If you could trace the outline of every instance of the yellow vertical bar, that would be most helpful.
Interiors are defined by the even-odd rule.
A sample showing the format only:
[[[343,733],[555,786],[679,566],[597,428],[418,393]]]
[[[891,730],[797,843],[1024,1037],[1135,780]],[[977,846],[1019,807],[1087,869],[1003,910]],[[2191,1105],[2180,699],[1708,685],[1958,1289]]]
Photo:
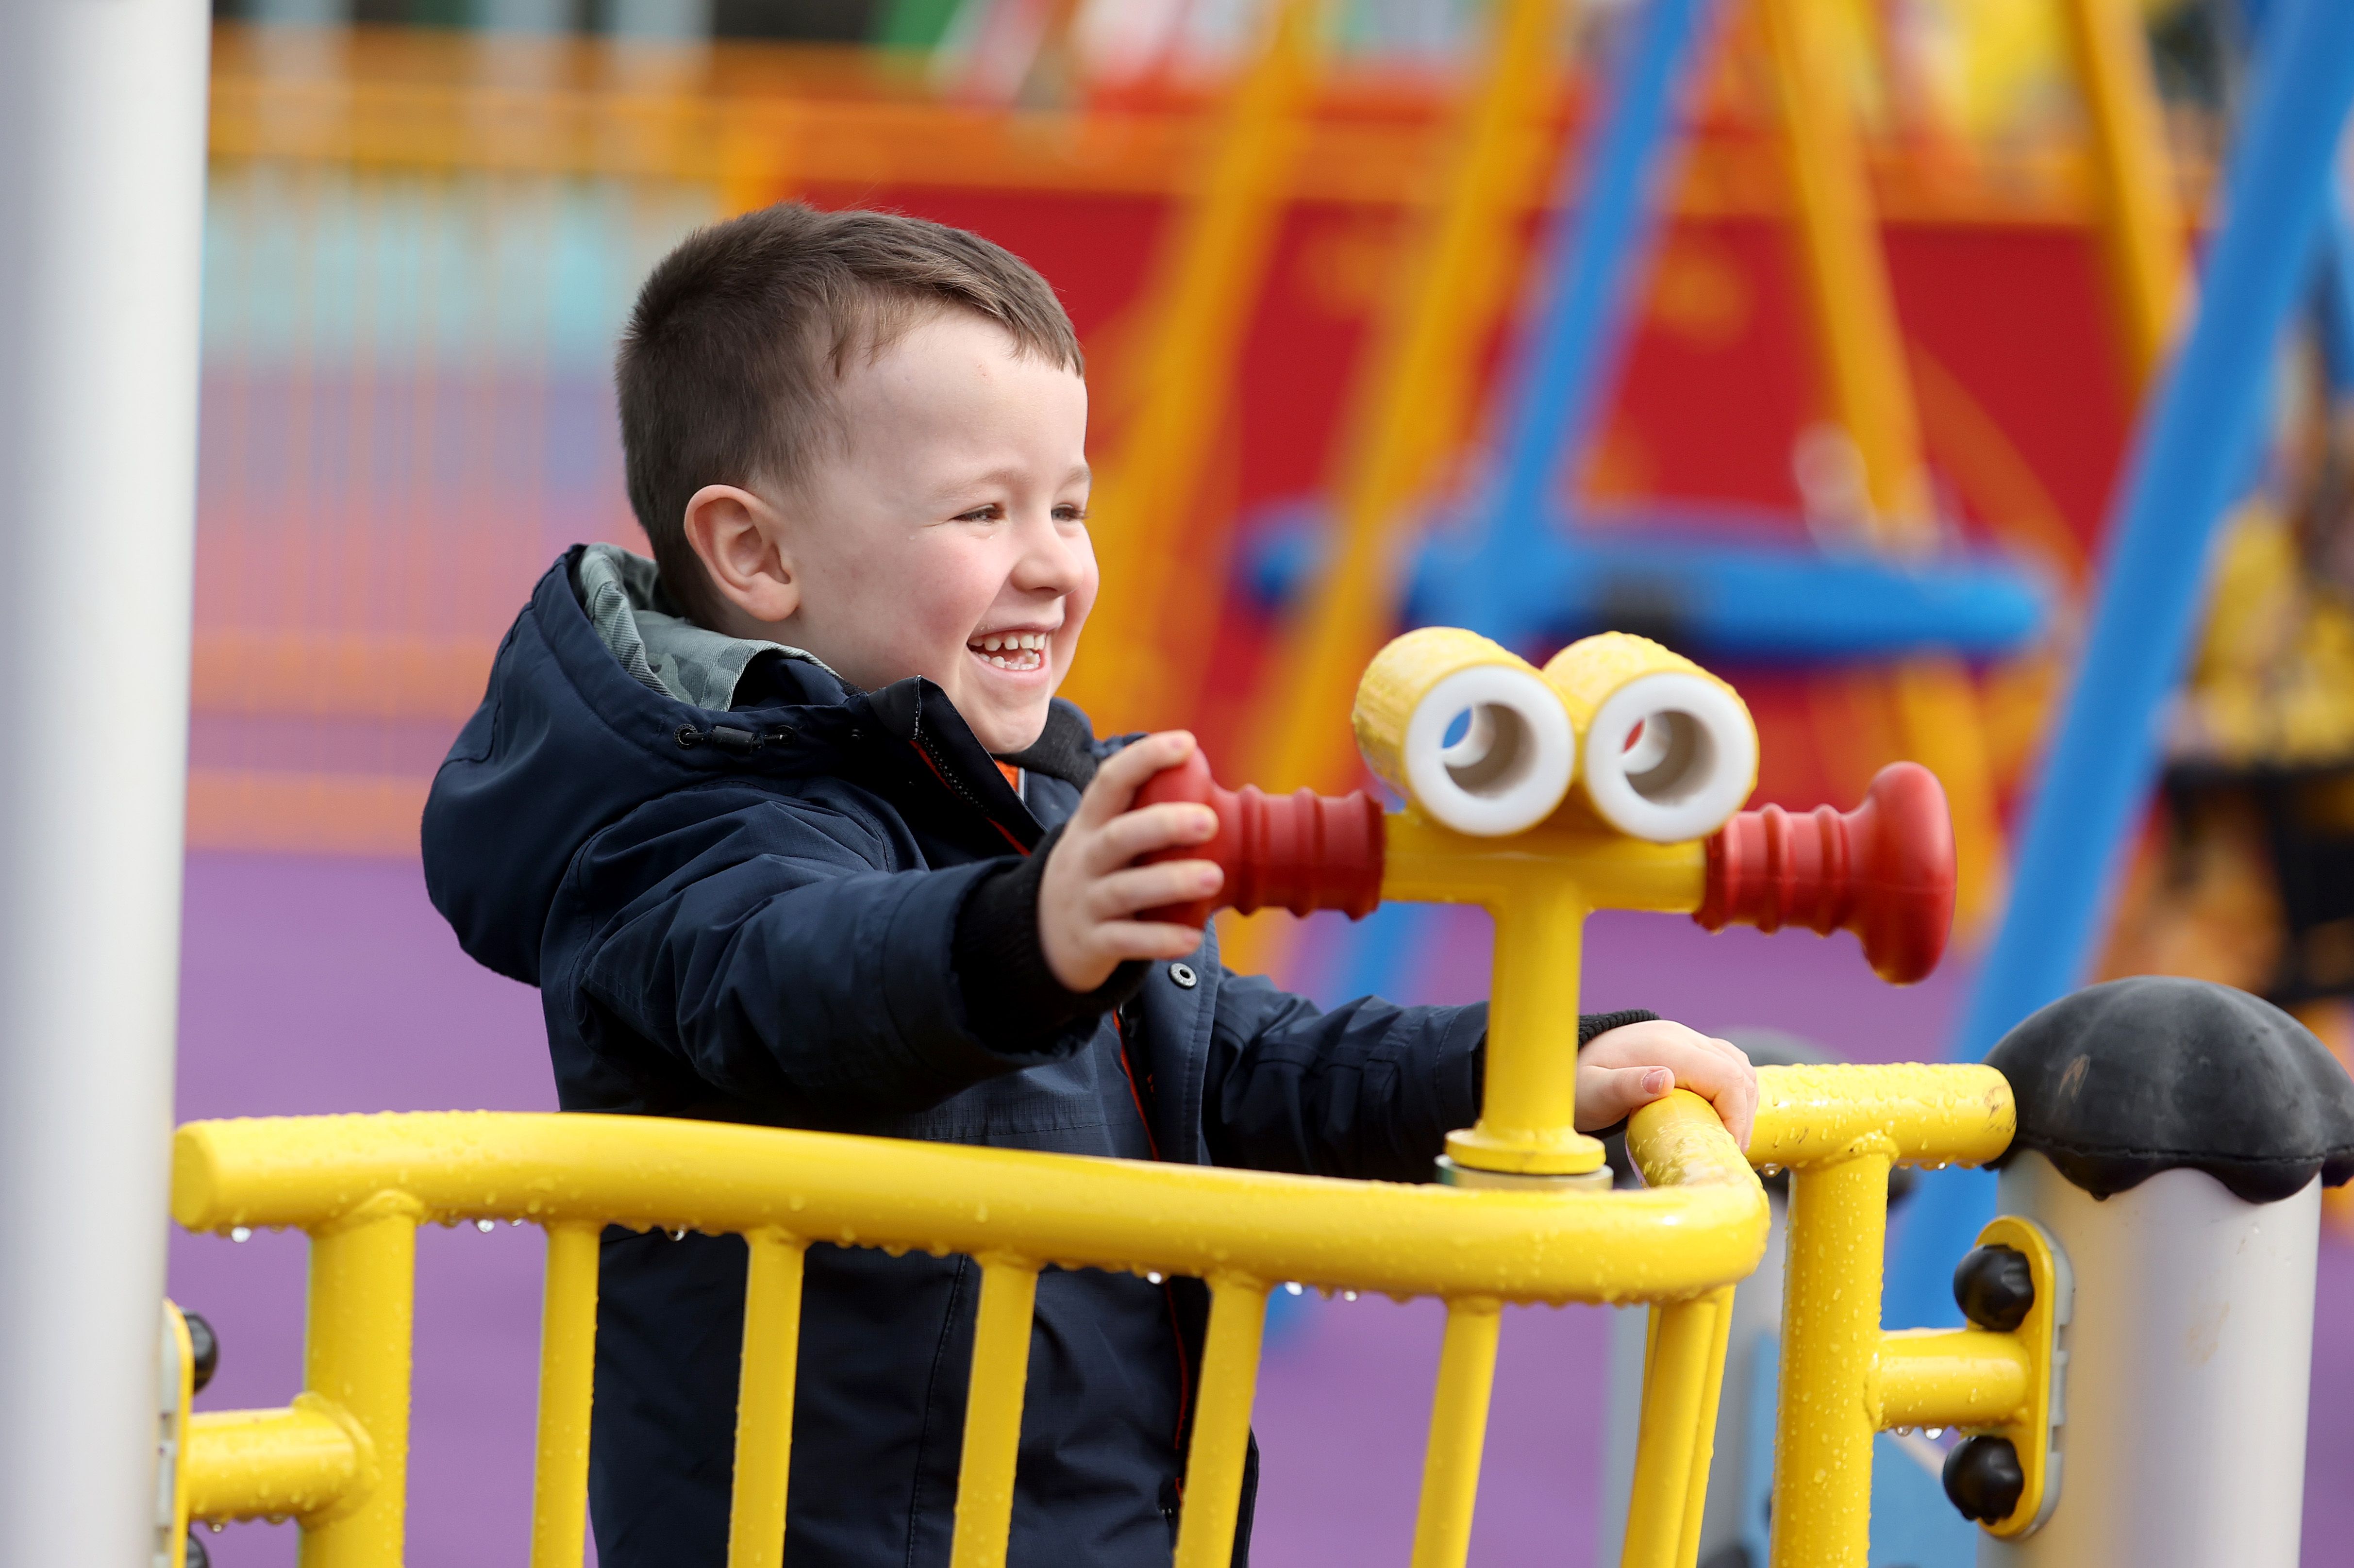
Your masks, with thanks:
[[[1767,37],[1783,126],[1797,230],[1834,411],[1862,455],[1875,526],[1887,543],[1915,547],[1925,542],[1930,514],[1922,462],[1918,418],[1903,357],[1902,336],[1862,160],[1824,0],[1757,0]]]
[[[951,1557],[952,1568],[1002,1568],[1007,1550],[1037,1282],[1037,1267],[1019,1259],[982,1257],[982,1283],[962,1447]]]
[[[1446,1146],[1452,1160],[1475,1169],[1528,1174],[1575,1174],[1600,1170],[1605,1156],[1600,1141],[1575,1132],[1576,1029],[1583,921],[1587,912],[1581,891],[1573,883],[1531,881],[1493,910],[1495,927],[1491,1007],[1480,1119],[1476,1128],[1450,1134]]]
[[[1462,95],[1443,201],[1433,206],[1406,253],[1391,306],[1376,320],[1366,369],[1355,378],[1342,434],[1329,561],[1289,620],[1246,737],[1246,776],[1270,789],[1344,788],[1354,775],[1348,716],[1361,671],[1391,630],[1399,597],[1400,544],[1413,521],[1413,507],[1462,436],[1477,391],[1490,329],[1508,297],[1524,215],[1554,153],[1541,122],[1558,59],[1556,44],[1565,0],[1508,0],[1496,9],[1484,69]]]
[[[1872,196],[1825,0],[1758,0],[1773,67],[1801,251],[1833,411],[1860,453],[1871,505],[1870,525],[1881,548],[1900,554],[1922,551],[1935,541],[1918,415]],[[1946,789],[1956,839],[1960,921],[1968,927],[1989,908],[1999,877],[2001,832],[1974,689],[1966,672],[1953,661],[1922,659],[1896,670],[1892,690],[1907,752],[1936,774]]]
[[[1186,1485],[1174,1568],[1225,1568],[1231,1562],[1249,1441],[1249,1425],[1266,1312],[1267,1287],[1240,1277],[1225,1276],[1211,1279],[1212,1301],[1186,1475]]]
[[[1707,1298],[1713,1303],[1713,1333],[1702,1385],[1702,1398],[1695,1427],[1695,1440],[1687,1488],[1686,1509],[1677,1561],[1680,1568],[1696,1568],[1713,1454],[1713,1436],[1719,1411],[1732,1314],[1733,1288],[1727,1286]]]
[[[1645,1384],[1627,1529],[1621,1559],[1622,1568],[1677,1568],[1689,1508],[1689,1491],[1694,1480],[1700,1413],[1707,1404],[1712,1347],[1716,1341],[1717,1297],[1713,1294],[1694,1300],[1660,1305],[1652,1312],[1656,1336]]]
[[[368,1488],[349,1511],[304,1530],[299,1554],[302,1568],[400,1568],[403,1553],[406,1463],[409,1407],[416,1230],[423,1211],[408,1194],[387,1192],[371,1198],[334,1226],[313,1233],[311,1248],[305,1367],[305,1387],[334,1404],[366,1433],[371,1462]]]
[[[552,1224],[547,1230],[533,1520],[532,1568],[579,1568],[584,1557],[587,1478],[593,1387],[600,1227],[596,1222]]]
[[[1794,1170],[1789,1213],[1770,1559],[1772,1568],[1867,1568],[1873,1437],[1877,1424],[1872,1406],[1878,1355],[1887,1183],[1893,1149],[1881,1138],[1858,1144],[1844,1159]]]
[[[729,1568],[778,1568],[783,1556],[805,1247],[800,1239],[771,1228],[748,1235],[748,1255],[728,1554]]]
[[[1193,668],[1193,646],[1203,640],[1194,594],[1215,591],[1223,575],[1204,556],[1204,535],[1197,514],[1207,455],[1227,410],[1235,368],[1279,228],[1301,120],[1315,86],[1321,0],[1278,0],[1267,41],[1236,90],[1199,193],[1176,217],[1177,229],[1148,289],[1150,344],[1140,359],[1141,403],[1101,474],[1090,507],[1101,586],[1096,614],[1098,630],[1065,692],[1112,728],[1157,726],[1178,720],[1168,700],[1170,667]]]
[[[2062,0],[2080,89],[2091,121],[2094,162],[2102,200],[2104,251],[2123,334],[2130,383],[2137,392],[2146,384],[2168,345],[2188,290],[2184,228],[2160,107],[2137,5],[2129,0]]]
[[[1429,1429],[1412,1562],[1414,1568],[1460,1568],[1467,1557],[1492,1388],[1500,1320],[1500,1303],[1493,1298],[1471,1298],[1450,1301]]]

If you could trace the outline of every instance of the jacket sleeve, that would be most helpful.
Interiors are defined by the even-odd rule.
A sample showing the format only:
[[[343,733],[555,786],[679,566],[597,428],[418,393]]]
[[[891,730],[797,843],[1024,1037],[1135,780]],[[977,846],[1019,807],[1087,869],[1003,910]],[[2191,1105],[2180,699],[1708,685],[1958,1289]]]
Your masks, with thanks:
[[[1428,1181],[1448,1130],[1471,1125],[1478,1114],[1488,1007],[1402,1007],[1367,997],[1325,1012],[1259,977],[1241,977],[1224,974],[1213,1025],[1203,1123],[1214,1161],[1220,1164],[1338,1177]]]
[[[1402,1007],[1369,996],[1326,1012],[1258,977],[1240,977],[1225,974],[1215,1015],[1205,1096],[1204,1128],[1214,1163],[1335,1177],[1411,1181],[1431,1181],[1447,1131],[1472,1126],[1479,1117],[1488,1006]],[[1646,1010],[1580,1016],[1578,1048],[1612,1029],[1658,1017]]]
[[[1065,1056],[1086,1042],[1093,1018],[1013,1049],[1000,1030],[989,1041],[971,1028],[952,959],[960,910],[977,885],[1006,864],[993,860],[941,870],[886,869],[901,857],[884,830],[847,810],[765,794],[687,791],[651,805],[601,832],[577,857],[549,929],[545,983],[563,990],[591,1047],[610,1057],[652,1048],[673,1056],[724,1096],[773,1112],[830,1119],[919,1111],[983,1079]]]

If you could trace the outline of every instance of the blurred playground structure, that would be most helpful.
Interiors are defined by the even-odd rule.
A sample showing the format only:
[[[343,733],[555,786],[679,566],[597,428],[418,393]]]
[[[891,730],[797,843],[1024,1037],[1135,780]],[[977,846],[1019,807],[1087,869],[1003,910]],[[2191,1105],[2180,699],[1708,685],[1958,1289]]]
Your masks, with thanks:
[[[1337,736],[1303,726],[1322,760],[1270,754],[1285,711],[1317,712],[1302,683],[1350,675],[1392,625],[1397,592],[1352,578],[1340,652],[1310,657],[1265,591],[1264,542],[1327,486],[1367,541],[1413,537],[1422,510],[1459,496],[1500,408],[1524,284],[1599,108],[1596,60],[1627,46],[1628,7],[1502,6],[1492,48],[1479,15],[1446,6],[1340,7],[1339,22],[1296,5],[1264,52],[1246,8],[1161,6],[1163,37],[1113,26],[1121,6],[1037,7],[1029,69],[1006,76],[1021,5],[942,7],[930,50],[232,24],[217,30],[205,323],[205,409],[191,831],[196,844],[407,852],[425,780],[535,569],[575,537],[636,538],[621,498],[607,388],[612,337],[644,267],[693,224],[783,196],[887,205],[978,227],[1035,260],[1064,291],[1091,350],[1102,486],[1097,532],[1113,587],[1078,681],[1106,726],[1189,721],[1216,745],[1246,737],[1277,776],[1332,784]],[[1605,543],[1639,546],[1656,512],[1682,507],[1724,540],[1851,552],[1884,514],[1934,541],[1991,543],[2057,586],[2081,582],[2135,385],[2105,315],[2098,169],[2071,106],[2057,27],[1952,15],[1816,39],[1870,131],[1856,184],[1880,217],[1904,340],[1816,349],[1773,80],[1750,6],[1694,6],[1681,151],[1656,180],[1666,210],[1649,268],[1626,270],[1631,342],[1579,367],[1593,439],[1564,462],[1558,430],[1523,433],[1514,461]],[[1878,679],[1764,630],[1730,650],[1770,741],[1766,799],[1850,793],[1917,734]],[[1978,643],[2025,653],[1983,680],[1985,775],[2008,789],[2031,746],[2049,679],[2014,610]],[[1673,541],[1590,613],[1674,632]],[[1922,411],[1887,440],[1841,440],[1849,359]],[[2193,204],[2206,167],[2197,110],[2181,111]],[[1898,65],[1943,85],[1926,98],[1886,87]],[[903,41],[921,18],[905,5],[875,19]]]

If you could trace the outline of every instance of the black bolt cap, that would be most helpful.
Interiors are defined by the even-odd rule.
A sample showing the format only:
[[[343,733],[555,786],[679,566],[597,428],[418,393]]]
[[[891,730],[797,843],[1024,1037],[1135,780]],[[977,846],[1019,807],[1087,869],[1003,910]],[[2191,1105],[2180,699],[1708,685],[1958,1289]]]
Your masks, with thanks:
[[[186,1568],[209,1568],[209,1558],[208,1552],[200,1536],[192,1531],[188,1536],[185,1558]]]
[[[2013,1444],[2006,1438],[1980,1434],[1965,1439],[1950,1451],[1942,1468],[1943,1486],[1949,1499],[1965,1519],[1994,1524],[2009,1517],[2017,1508],[2024,1489],[2025,1478]]]
[[[191,1347],[193,1389],[199,1393],[207,1387],[217,1368],[219,1354],[218,1341],[207,1320],[199,1314],[189,1312],[183,1314]]]
[[[2031,1265],[2025,1255],[2007,1245],[1976,1247],[1956,1265],[1952,1282],[1954,1298],[1967,1319],[1979,1329],[2007,1333],[2020,1326],[2033,1304],[2035,1293]]]

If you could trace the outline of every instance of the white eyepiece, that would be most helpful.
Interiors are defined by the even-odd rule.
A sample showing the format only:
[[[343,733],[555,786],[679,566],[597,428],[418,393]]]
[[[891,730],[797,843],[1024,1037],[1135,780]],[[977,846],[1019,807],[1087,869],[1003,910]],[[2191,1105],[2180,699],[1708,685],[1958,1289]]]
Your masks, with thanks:
[[[1669,672],[1642,675],[1610,693],[1585,729],[1584,789],[1596,813],[1618,831],[1652,842],[1677,842],[1706,837],[1737,811],[1754,784],[1758,748],[1754,726],[1738,699],[1721,685],[1700,675]]]
[[[1438,681],[1415,704],[1402,747],[1406,789],[1419,808],[1440,824],[1467,835],[1490,837],[1516,833],[1549,817],[1567,792],[1575,768],[1576,738],[1567,711],[1557,694],[1535,672],[1500,663],[1464,668]],[[1446,738],[1458,721],[1465,721],[1463,734],[1450,745]]]

